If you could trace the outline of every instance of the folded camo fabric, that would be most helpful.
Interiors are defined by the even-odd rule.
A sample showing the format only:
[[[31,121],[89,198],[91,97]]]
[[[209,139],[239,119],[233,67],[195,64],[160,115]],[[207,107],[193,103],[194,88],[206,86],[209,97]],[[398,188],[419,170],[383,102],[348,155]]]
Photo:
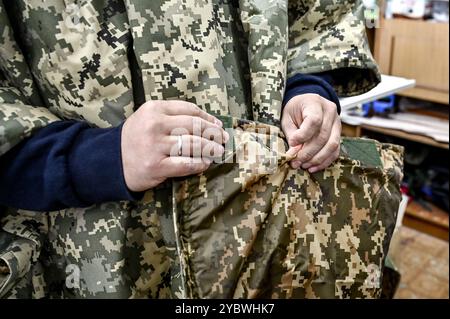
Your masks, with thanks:
[[[174,182],[174,194],[177,204],[174,209],[178,242],[176,250],[180,259],[180,296],[192,298],[377,298],[381,291],[381,277],[401,198],[399,186],[402,178],[402,148],[366,139],[343,139],[341,156],[333,166],[322,172],[311,174],[303,170],[290,169],[283,137],[275,127],[234,119],[235,153],[228,155],[232,162],[218,165],[199,176]]]

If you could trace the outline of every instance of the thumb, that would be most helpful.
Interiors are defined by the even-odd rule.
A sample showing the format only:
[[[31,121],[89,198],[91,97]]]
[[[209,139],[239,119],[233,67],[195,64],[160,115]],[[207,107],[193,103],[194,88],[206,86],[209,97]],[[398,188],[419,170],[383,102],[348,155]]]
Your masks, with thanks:
[[[303,145],[297,145],[299,146],[290,147],[288,151],[286,153],[287,156],[290,157],[296,157],[299,151],[301,150],[302,146]]]
[[[282,122],[282,128],[285,135],[288,143],[291,148],[300,145],[294,137],[295,132],[299,129],[292,119],[291,116],[288,115],[283,117]]]

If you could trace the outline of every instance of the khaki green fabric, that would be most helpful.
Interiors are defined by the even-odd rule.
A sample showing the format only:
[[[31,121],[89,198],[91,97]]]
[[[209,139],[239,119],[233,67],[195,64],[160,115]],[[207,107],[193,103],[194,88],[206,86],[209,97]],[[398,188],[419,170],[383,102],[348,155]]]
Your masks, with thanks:
[[[364,7],[360,1],[338,1],[328,0],[322,1],[307,0],[303,1],[289,1],[289,45],[288,68],[287,72],[289,76],[299,73],[313,73],[327,71],[334,71],[335,89],[340,96],[355,95],[364,93],[372,88],[380,79],[376,64],[374,63],[366,37],[366,31],[364,21]]]
[[[399,187],[402,176],[402,148],[364,139],[343,139],[341,157],[327,170],[314,174],[290,168],[283,137],[276,128],[240,120],[234,120],[235,152],[229,156],[234,160],[216,166],[199,176],[175,182],[176,215],[183,277],[186,283],[183,287],[187,297],[206,298],[378,298],[381,292],[381,275],[393,230],[401,197]],[[377,156],[372,158],[353,156],[347,151],[353,148],[374,150]],[[374,158],[379,164],[374,165]]]
[[[401,157],[398,148],[376,144],[384,168],[367,168],[361,158],[342,159],[326,172],[313,175],[287,168],[283,138],[277,131],[275,141],[281,147],[274,151],[262,153],[258,161],[276,163],[270,173],[255,171],[256,163],[246,162],[217,164],[203,176],[170,181],[147,193],[142,201],[105,203],[86,208],[74,208],[53,212],[34,212],[5,208],[0,221],[0,297],[23,298],[133,298],[255,296],[288,297],[376,297],[378,288],[367,288],[364,283],[372,264],[381,267],[396,209]],[[63,1],[0,0],[0,156],[50,122],[68,119],[84,121],[95,127],[118,126],[146,100],[175,99],[190,101],[214,115],[233,117],[236,145],[253,145],[252,138],[262,138],[251,126],[260,125],[271,131],[279,130],[282,100],[286,78],[294,74],[329,71],[339,74],[336,90],[342,95],[354,95],[372,88],[379,82],[379,72],[368,49],[364,32],[363,7],[360,1],[316,0],[312,1],[256,0],[225,1],[213,0],[162,0],[148,1],[125,0]],[[227,237],[219,243],[204,233],[216,228],[218,239],[224,227]],[[236,124],[236,118],[259,122],[251,125]],[[217,266],[203,268],[207,255]],[[258,258],[267,261],[265,270],[254,263]],[[335,216],[354,216],[354,223]],[[218,207],[211,218],[211,203]],[[317,288],[316,282],[324,282],[324,289]],[[213,191],[224,185],[222,194]],[[222,243],[236,244],[228,249]],[[196,192],[182,191],[184,186]]]

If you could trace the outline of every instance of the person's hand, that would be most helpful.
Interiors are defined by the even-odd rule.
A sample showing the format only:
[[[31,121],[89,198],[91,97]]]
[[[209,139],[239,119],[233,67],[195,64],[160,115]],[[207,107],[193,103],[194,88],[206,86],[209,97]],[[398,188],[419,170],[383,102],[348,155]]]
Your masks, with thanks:
[[[287,154],[297,157],[291,161],[292,168],[297,169],[300,167],[312,173],[325,169],[329,166],[338,158],[340,150],[340,146],[341,124],[336,105],[328,100],[316,94],[303,94],[292,98],[284,107],[282,119],[282,128],[287,138],[290,148]]]
[[[229,135],[222,128],[222,123],[214,117],[203,111],[194,104],[182,101],[152,101],[144,104],[132,115],[125,121],[122,130],[121,150],[124,176],[127,187],[132,191],[136,192],[148,190],[162,183],[168,178],[186,176],[203,172],[208,169],[214,158],[220,157],[224,152],[223,144],[229,139]],[[181,145],[179,145],[179,136],[181,136]]]

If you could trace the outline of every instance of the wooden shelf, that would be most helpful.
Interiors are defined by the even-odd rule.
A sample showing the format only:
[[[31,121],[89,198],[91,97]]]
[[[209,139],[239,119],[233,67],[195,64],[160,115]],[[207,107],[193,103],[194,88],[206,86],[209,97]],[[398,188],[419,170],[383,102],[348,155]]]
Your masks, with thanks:
[[[415,88],[407,90],[403,92],[399,93],[399,95],[407,97],[415,98],[420,99],[425,99],[429,101],[439,103],[448,106],[449,97],[449,93],[447,92],[441,92],[434,90],[430,90],[417,87],[419,88]]]
[[[390,129],[366,125],[362,125],[361,128],[362,130],[366,130],[384,134],[387,135],[397,137],[408,140],[436,147],[445,149],[449,149],[449,143],[443,143],[435,141],[434,139],[427,136],[414,134],[406,132],[399,130]]]
[[[398,137],[403,139],[420,143],[444,149],[449,149],[449,143],[444,143],[438,142],[431,138],[423,135],[419,135],[397,130],[378,127],[366,125],[355,126],[344,123],[342,125],[342,135],[350,137],[359,137],[363,135],[363,130],[379,133],[390,136]]]
[[[449,214],[431,203],[426,203],[430,206],[430,210],[428,210],[420,204],[415,201],[412,201],[408,204],[403,221],[404,225],[444,240],[449,241]]]

